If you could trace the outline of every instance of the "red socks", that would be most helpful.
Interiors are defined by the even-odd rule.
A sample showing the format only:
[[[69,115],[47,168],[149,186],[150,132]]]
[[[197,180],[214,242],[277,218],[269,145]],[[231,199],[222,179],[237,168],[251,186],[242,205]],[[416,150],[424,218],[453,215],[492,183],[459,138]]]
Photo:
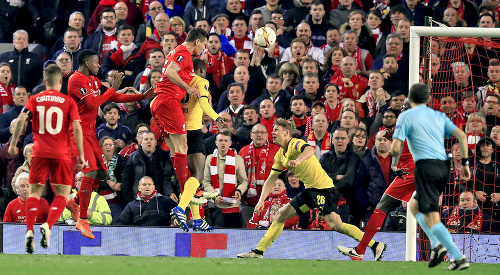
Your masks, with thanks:
[[[175,172],[179,181],[181,188],[181,192],[183,191],[185,182],[189,179],[190,175],[190,172],[188,168],[187,159],[187,155],[185,154],[175,153],[174,166]]]
[[[37,216],[37,212],[39,207],[40,201],[40,199],[33,197],[29,197],[26,201],[26,219],[27,231],[32,230],[33,232],[33,227]]]
[[[91,197],[92,190],[94,179],[91,178],[86,176],[83,176],[80,191],[78,192],[80,209],[80,218],[86,219],[87,217],[87,212]]]
[[[382,211],[378,209],[375,209],[369,220],[365,229],[365,232],[360,242],[356,248],[356,252],[359,254],[365,254],[366,249],[369,243],[372,239],[375,234],[380,231],[381,227],[382,226],[387,214]]]
[[[50,206],[48,216],[46,221],[49,225],[49,229],[53,228],[52,227],[57,221],[62,214],[66,206],[67,202],[67,198],[61,195],[59,195],[55,197],[54,198]]]

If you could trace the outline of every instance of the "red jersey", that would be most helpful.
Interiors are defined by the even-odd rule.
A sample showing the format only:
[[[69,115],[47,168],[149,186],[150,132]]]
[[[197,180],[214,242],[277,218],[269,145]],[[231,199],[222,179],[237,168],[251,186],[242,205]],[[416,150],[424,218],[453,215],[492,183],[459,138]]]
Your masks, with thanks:
[[[21,223],[25,223],[26,219],[26,204],[25,206],[26,201],[22,201],[20,197],[19,197],[9,203],[7,207],[3,218],[3,222]],[[40,198],[40,202],[35,221],[35,223],[42,223],[46,221],[48,216],[49,208],[49,204],[44,198]]]
[[[409,149],[407,141],[405,141],[404,144],[403,150],[401,154],[400,159],[397,166],[399,168],[408,168],[412,169],[415,168],[415,164],[412,156]]]
[[[76,104],[70,97],[54,90],[46,90],[44,92],[31,96],[24,107],[31,112],[32,116],[33,139],[34,143],[32,157],[38,157],[68,160],[70,159],[70,147],[69,142],[71,133],[69,128],[73,121],[79,121],[80,118]]]
[[[165,74],[167,67],[173,62],[177,63],[180,68],[179,75],[184,82],[189,85],[191,81],[195,74],[194,71],[191,54],[183,44],[178,46],[167,55],[164,66],[162,72],[162,78],[156,85],[155,93],[160,94],[164,94],[168,96],[172,96],[178,99],[179,101],[183,99],[187,91],[171,82]]]

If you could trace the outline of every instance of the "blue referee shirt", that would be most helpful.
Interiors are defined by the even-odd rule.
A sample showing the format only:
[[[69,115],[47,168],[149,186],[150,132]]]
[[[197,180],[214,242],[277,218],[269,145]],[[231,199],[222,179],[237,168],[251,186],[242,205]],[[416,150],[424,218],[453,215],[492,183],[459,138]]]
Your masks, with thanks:
[[[401,113],[397,120],[395,131],[392,137],[403,141],[408,140],[409,149],[415,162],[424,159],[429,159],[446,160],[447,156],[444,145],[444,138],[449,137],[457,127],[444,113],[436,111],[422,104]]]

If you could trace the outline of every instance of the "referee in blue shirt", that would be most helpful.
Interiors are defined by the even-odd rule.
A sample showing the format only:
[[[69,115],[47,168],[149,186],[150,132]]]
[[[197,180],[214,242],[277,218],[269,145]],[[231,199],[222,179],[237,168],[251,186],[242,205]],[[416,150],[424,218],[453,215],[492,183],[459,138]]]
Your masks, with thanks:
[[[429,98],[429,92],[424,84],[414,84],[411,88],[409,94],[409,102],[412,108],[400,114],[397,121],[390,153],[398,160],[404,140],[408,140],[408,145],[416,165],[415,174],[415,182],[416,196],[410,201],[409,206],[417,221],[429,238],[432,246],[429,267],[433,267],[442,262],[448,250],[453,258],[449,266],[449,270],[460,270],[470,267],[467,259],[458,249],[448,231],[440,220],[439,207],[439,197],[448,182],[450,175],[450,166],[444,145],[444,138],[453,135],[458,139],[463,158],[460,178],[463,182],[470,178],[470,173],[468,159],[468,148],[466,134],[455,125],[444,113],[436,111],[426,106]]]

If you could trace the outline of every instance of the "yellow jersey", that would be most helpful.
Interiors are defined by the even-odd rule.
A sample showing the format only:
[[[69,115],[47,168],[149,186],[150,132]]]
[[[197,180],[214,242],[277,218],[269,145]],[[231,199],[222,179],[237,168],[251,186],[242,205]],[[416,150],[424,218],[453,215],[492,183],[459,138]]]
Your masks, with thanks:
[[[314,155],[300,163],[296,168],[289,168],[287,164],[291,160],[296,160],[302,153],[305,147],[310,146],[308,143],[300,139],[292,138],[289,143],[286,152],[281,147],[276,154],[274,160],[271,173],[274,174],[280,174],[284,167],[293,172],[304,184],[306,189],[307,188],[325,189],[334,187],[333,181],[322,168],[321,165],[315,155]]]
[[[197,75],[195,75],[190,84],[191,87],[197,88],[200,92],[200,100],[186,93],[186,95],[181,101],[181,107],[183,111],[185,120],[186,128],[188,131],[201,129],[202,125],[202,120],[203,112],[207,113],[214,121],[219,117],[218,115],[209,104],[209,81]]]

